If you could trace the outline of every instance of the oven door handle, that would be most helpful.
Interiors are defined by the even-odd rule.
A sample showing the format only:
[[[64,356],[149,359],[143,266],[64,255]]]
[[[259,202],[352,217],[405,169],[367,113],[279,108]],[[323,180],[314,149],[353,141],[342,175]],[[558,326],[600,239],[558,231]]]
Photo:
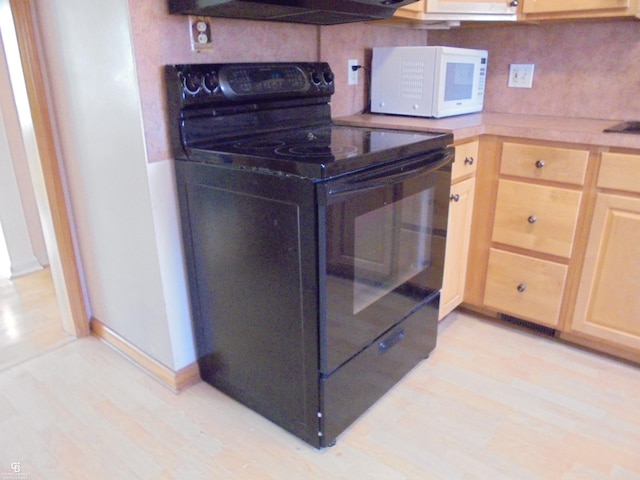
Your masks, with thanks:
[[[342,195],[350,194],[354,192],[360,192],[404,181],[405,179],[438,170],[445,166],[453,160],[453,149],[448,148],[441,151],[433,152],[396,164],[390,166],[378,168],[349,176],[342,181],[330,182],[327,189],[327,195],[334,199]]]

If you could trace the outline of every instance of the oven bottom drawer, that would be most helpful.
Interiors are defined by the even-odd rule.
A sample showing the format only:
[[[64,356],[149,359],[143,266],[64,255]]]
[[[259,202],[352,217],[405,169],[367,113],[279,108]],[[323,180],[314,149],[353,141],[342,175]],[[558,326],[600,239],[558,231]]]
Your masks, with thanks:
[[[335,441],[336,437],[340,434],[402,378],[418,363],[429,355],[436,345],[439,301],[439,294],[433,300],[379,337],[374,342],[328,377],[320,379],[322,409],[322,436],[320,440],[321,446],[331,446]]]

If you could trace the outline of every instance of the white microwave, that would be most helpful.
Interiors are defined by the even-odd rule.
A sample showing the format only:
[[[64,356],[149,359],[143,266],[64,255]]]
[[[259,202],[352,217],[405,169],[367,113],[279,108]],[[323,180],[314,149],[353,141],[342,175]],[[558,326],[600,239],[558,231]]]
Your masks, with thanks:
[[[482,111],[484,98],[488,51],[439,46],[408,46],[406,47],[377,47],[373,49],[371,84],[371,112],[439,118]]]

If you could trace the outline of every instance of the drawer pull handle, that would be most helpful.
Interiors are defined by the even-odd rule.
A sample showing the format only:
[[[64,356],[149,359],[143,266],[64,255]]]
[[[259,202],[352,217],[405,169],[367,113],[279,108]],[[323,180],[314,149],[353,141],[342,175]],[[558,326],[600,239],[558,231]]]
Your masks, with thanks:
[[[400,328],[392,333],[382,340],[380,341],[378,347],[379,347],[378,354],[384,354],[392,347],[402,340],[405,336],[404,329]]]
[[[540,169],[544,167],[546,165],[544,161],[542,160],[537,160],[535,164],[536,168]]]
[[[453,194],[450,196],[450,200],[456,202],[458,202],[460,199],[460,195],[458,194]]]
[[[523,292],[527,289],[527,286],[524,284],[519,284],[517,287],[518,292],[522,293]]]
[[[536,223],[537,219],[538,218],[534,215],[532,215],[528,217],[528,221],[531,225],[532,224]]]
[[[474,159],[473,157],[466,157],[464,161],[465,164],[469,165],[473,165],[475,160]]]
[[[513,0],[510,2],[510,6],[515,7],[517,7],[519,3],[519,1],[517,0]]]

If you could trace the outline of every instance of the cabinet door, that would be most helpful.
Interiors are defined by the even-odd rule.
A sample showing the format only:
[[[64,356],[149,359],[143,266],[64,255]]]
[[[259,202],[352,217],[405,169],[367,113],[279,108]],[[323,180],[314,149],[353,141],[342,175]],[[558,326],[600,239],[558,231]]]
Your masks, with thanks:
[[[497,20],[501,16],[513,16],[514,20],[517,10],[517,6],[513,4],[513,0],[478,0],[474,1],[468,0],[422,0],[397,9],[396,16],[420,19],[454,19],[458,18],[466,20],[484,20],[482,19]]]
[[[606,194],[598,194],[586,251],[586,255],[579,287],[575,310],[571,325],[573,330],[608,341],[620,346],[627,347],[640,351],[640,199],[618,195]]]
[[[451,186],[451,200],[447,231],[445,265],[439,315],[440,320],[449,313],[463,301],[469,246],[475,186],[475,178],[470,178]]]
[[[630,5],[630,0],[524,0],[523,9],[523,13],[546,13],[565,12],[588,11],[595,11],[613,9],[627,9]]]
[[[477,0],[473,1],[465,0],[426,0],[426,13],[466,13],[489,14],[516,14],[517,3],[514,5],[512,0]]]

